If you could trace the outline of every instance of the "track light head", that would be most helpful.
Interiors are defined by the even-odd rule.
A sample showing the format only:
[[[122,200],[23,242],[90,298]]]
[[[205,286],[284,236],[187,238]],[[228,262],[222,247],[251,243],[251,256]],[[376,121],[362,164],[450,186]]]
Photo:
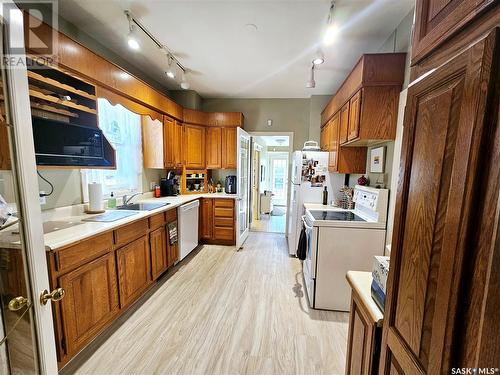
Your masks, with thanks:
[[[314,77],[314,63],[311,68],[310,78],[306,83],[306,88],[315,88],[316,83]]]
[[[167,56],[168,62],[168,67],[166,73],[167,76],[172,79],[175,79],[175,72],[172,66],[172,60],[173,60],[171,56],[169,55]]]
[[[183,69],[182,71],[181,85],[180,83],[180,85],[182,89],[187,90],[190,88],[190,84],[187,80],[186,77],[186,73]]]

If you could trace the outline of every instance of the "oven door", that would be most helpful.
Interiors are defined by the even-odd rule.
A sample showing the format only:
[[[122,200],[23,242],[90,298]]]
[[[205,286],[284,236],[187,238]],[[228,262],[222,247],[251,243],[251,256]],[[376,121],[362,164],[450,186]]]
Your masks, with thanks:
[[[303,262],[303,274],[305,283],[305,287],[308,295],[308,299],[311,307],[314,308],[315,283],[316,271],[317,246],[318,234],[318,228],[311,225],[308,221],[305,215],[301,217],[305,228],[307,239],[307,247],[306,258]]]

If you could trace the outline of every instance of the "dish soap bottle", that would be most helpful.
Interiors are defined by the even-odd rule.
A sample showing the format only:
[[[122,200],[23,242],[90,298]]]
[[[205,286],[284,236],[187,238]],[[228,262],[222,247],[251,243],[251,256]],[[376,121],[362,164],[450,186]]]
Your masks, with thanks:
[[[327,205],[328,203],[328,193],[327,186],[324,187],[323,196],[323,205]]]
[[[107,202],[108,204],[107,203],[108,208],[112,209],[116,208],[116,199],[113,192],[111,192],[110,197]]]

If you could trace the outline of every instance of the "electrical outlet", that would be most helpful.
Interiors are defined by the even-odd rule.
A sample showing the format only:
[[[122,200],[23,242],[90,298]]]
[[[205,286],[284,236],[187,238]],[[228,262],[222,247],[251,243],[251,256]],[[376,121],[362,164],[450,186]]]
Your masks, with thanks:
[[[44,205],[46,204],[46,200],[45,191],[40,191],[39,194],[40,194],[39,199],[40,205]]]
[[[152,181],[150,183],[150,189],[152,192],[157,184],[155,183],[157,182]]]

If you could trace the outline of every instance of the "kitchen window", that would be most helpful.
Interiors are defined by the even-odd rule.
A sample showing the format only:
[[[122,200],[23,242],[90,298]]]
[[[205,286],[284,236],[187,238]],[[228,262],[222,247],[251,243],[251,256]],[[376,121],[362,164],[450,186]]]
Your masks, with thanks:
[[[84,202],[88,202],[88,183],[102,183],[103,195],[108,198],[112,192],[117,196],[142,191],[141,187],[142,183],[142,165],[143,167],[141,132],[141,116],[131,111],[120,105],[113,105],[105,99],[98,98],[98,107],[99,125],[104,134],[116,151],[116,169],[96,169],[82,170],[82,189],[84,197]]]

